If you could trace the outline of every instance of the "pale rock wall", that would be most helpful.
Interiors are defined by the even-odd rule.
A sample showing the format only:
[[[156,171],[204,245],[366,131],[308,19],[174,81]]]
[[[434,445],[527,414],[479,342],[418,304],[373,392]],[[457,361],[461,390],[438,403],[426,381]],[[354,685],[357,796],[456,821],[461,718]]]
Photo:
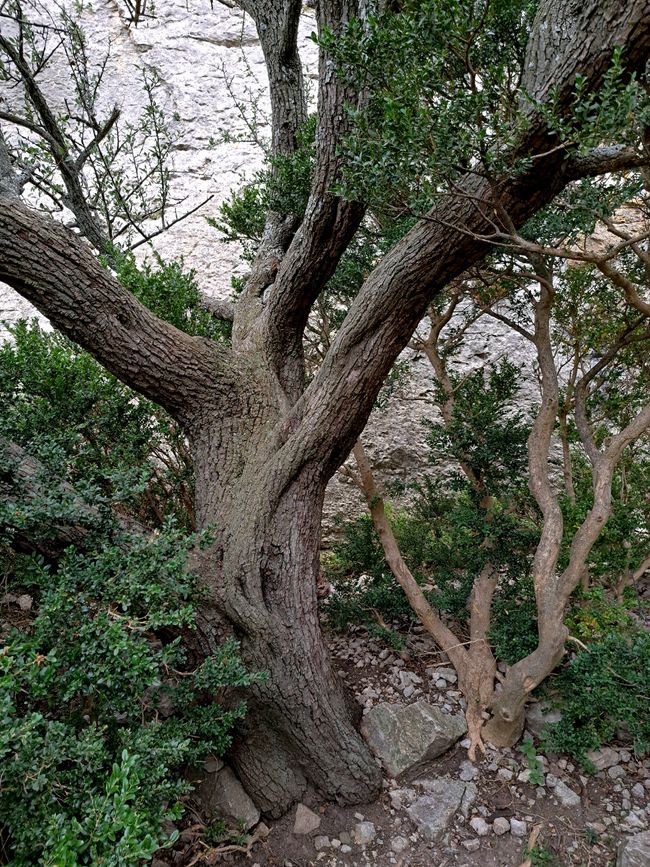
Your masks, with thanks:
[[[136,118],[143,104],[136,71],[141,65],[156,70],[164,84],[165,111],[173,124],[177,141],[172,168],[174,195],[185,198],[183,208],[188,210],[210,195],[214,197],[205,207],[155,240],[152,246],[166,258],[184,256],[187,266],[195,269],[203,291],[219,296],[229,296],[231,276],[244,271],[236,245],[224,243],[204,217],[218,215],[218,207],[231,192],[263,165],[261,149],[252,142],[218,143],[224,131],[236,136],[246,135],[246,125],[234,99],[244,104],[260,97],[259,135],[269,137],[267,89],[262,51],[252,21],[241,13],[204,0],[163,0],[155,5],[155,18],[142,20],[137,27],[125,27],[124,8],[119,0],[95,0],[84,12],[84,28],[91,47],[101,53],[110,45],[110,58],[102,100],[107,111],[117,102],[125,118]],[[386,408],[373,414],[364,437],[380,483],[413,481],[426,467],[424,419],[438,417],[431,401],[433,395],[431,368],[421,355],[413,361],[409,378],[395,392]],[[528,344],[501,324],[485,317],[468,334],[467,349],[456,368],[464,372],[505,356],[516,363],[529,368],[532,360]],[[339,474],[331,483],[325,512],[324,537],[331,538],[336,513],[357,514],[363,507],[362,498],[352,483]],[[317,50],[309,36],[315,28],[314,11],[306,7],[302,16],[301,47],[307,79],[313,81],[312,98],[317,76]],[[0,320],[13,321],[36,314],[32,306],[0,283]],[[45,85],[51,99],[61,104],[68,88],[65,67],[56,67]],[[415,354],[408,349],[403,356],[412,360]],[[534,389],[524,399],[535,401]]]

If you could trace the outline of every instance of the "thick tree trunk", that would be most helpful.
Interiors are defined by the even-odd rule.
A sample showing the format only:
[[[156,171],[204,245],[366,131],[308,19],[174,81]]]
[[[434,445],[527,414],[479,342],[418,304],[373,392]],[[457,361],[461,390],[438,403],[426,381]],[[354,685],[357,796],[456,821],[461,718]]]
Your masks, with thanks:
[[[231,758],[243,784],[265,815],[280,816],[312,785],[325,797],[343,803],[360,803],[375,799],[380,787],[380,771],[354,725],[354,704],[334,671],[320,630],[316,593],[319,564],[320,521],[326,480],[317,464],[304,466],[295,471],[271,432],[277,419],[272,400],[259,400],[259,412],[252,412],[245,431],[239,428],[224,433],[223,419],[210,429],[203,429],[194,439],[199,520],[203,527],[213,526],[217,541],[200,559],[200,570],[225,629],[240,641],[242,656],[251,670],[267,672],[267,679],[244,692],[250,710],[238,733]]]

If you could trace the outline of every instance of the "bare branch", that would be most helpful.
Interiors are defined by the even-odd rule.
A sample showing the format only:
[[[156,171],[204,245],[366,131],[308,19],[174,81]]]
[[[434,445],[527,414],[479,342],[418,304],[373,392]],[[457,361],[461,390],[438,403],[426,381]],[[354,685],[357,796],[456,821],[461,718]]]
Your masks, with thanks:
[[[203,295],[200,304],[206,309],[217,319],[230,322],[234,321],[235,307],[234,303],[226,300]]]
[[[569,158],[565,169],[568,179],[575,180],[586,177],[591,177],[638,168],[647,167],[650,163],[650,155],[642,150],[621,145],[596,148],[583,155],[576,154]]]

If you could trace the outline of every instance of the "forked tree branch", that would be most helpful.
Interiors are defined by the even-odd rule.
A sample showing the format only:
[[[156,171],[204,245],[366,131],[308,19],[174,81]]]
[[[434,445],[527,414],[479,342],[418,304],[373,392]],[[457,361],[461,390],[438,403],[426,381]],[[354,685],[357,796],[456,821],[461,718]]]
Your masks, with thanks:
[[[293,400],[300,394],[304,386],[303,333],[313,304],[334,272],[342,255],[347,248],[363,217],[364,209],[360,204],[346,201],[330,191],[339,177],[341,162],[339,151],[344,135],[350,130],[350,121],[344,106],[358,103],[358,94],[338,78],[326,53],[321,49],[319,61],[319,96],[315,167],[310,196],[302,223],[280,263],[264,313],[261,325],[264,342],[271,366],[276,369],[281,385]],[[358,0],[329,0],[319,5],[318,23],[321,34],[327,27],[338,32],[358,11]]]
[[[568,174],[569,158],[564,150],[549,148],[549,134],[543,118],[532,114],[517,155],[544,154],[527,173],[495,183],[470,175],[460,185],[462,191],[420,221],[386,254],[359,291],[323,363],[293,413],[295,420],[302,419],[301,432],[305,454],[326,450],[326,472],[333,472],[349,453],[370,412],[377,393],[400,351],[409,341],[433,296],[486,255],[494,225],[501,223],[500,213],[506,213],[516,228],[549,202],[575,177],[575,166]],[[545,0],[540,4],[531,37],[527,68],[534,56],[544,75],[557,87],[559,110],[570,111],[576,73],[584,75],[586,91],[597,88],[610,64],[613,48],[624,43],[630,71],[644,67],[650,48],[650,27],[645,0],[634,0],[623,8],[617,0],[586,3],[577,17],[565,5]],[[550,32],[546,26],[547,15],[556,20],[557,27]],[[565,30],[580,40],[563,39]],[[545,41],[544,58],[539,55]]]

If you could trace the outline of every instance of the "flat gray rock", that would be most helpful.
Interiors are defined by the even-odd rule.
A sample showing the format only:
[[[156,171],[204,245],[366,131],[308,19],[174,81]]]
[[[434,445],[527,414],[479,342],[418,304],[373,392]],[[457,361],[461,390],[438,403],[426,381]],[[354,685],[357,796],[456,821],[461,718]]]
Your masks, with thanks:
[[[242,822],[247,830],[256,824],[260,818],[260,812],[243,788],[240,782],[230,768],[226,766],[215,773],[207,773],[197,787],[198,794],[203,804],[212,815],[218,815],[236,822]]]
[[[597,771],[602,771],[617,765],[620,760],[619,752],[609,747],[604,747],[603,749],[588,751],[586,755],[588,759],[592,762]]]
[[[436,841],[442,835],[456,815],[460,812],[466,815],[477,794],[474,784],[446,778],[441,778],[433,781],[428,781],[427,788],[428,794],[417,799],[407,811],[407,814],[424,838],[430,841]]]
[[[580,805],[581,801],[580,796],[570,788],[563,781],[558,781],[554,789],[554,794],[563,806],[568,807],[574,807]]]
[[[293,832],[296,835],[307,835],[318,829],[321,823],[321,818],[315,813],[302,803],[298,803],[296,810]]]
[[[650,831],[635,835],[620,844],[617,857],[616,867],[648,867],[650,864]]]
[[[448,750],[466,731],[464,716],[448,714],[424,701],[419,701],[409,705],[383,703],[372,708],[363,720],[361,729],[364,736],[374,754],[379,758],[388,774],[394,778],[410,772],[414,774],[428,763]]]

